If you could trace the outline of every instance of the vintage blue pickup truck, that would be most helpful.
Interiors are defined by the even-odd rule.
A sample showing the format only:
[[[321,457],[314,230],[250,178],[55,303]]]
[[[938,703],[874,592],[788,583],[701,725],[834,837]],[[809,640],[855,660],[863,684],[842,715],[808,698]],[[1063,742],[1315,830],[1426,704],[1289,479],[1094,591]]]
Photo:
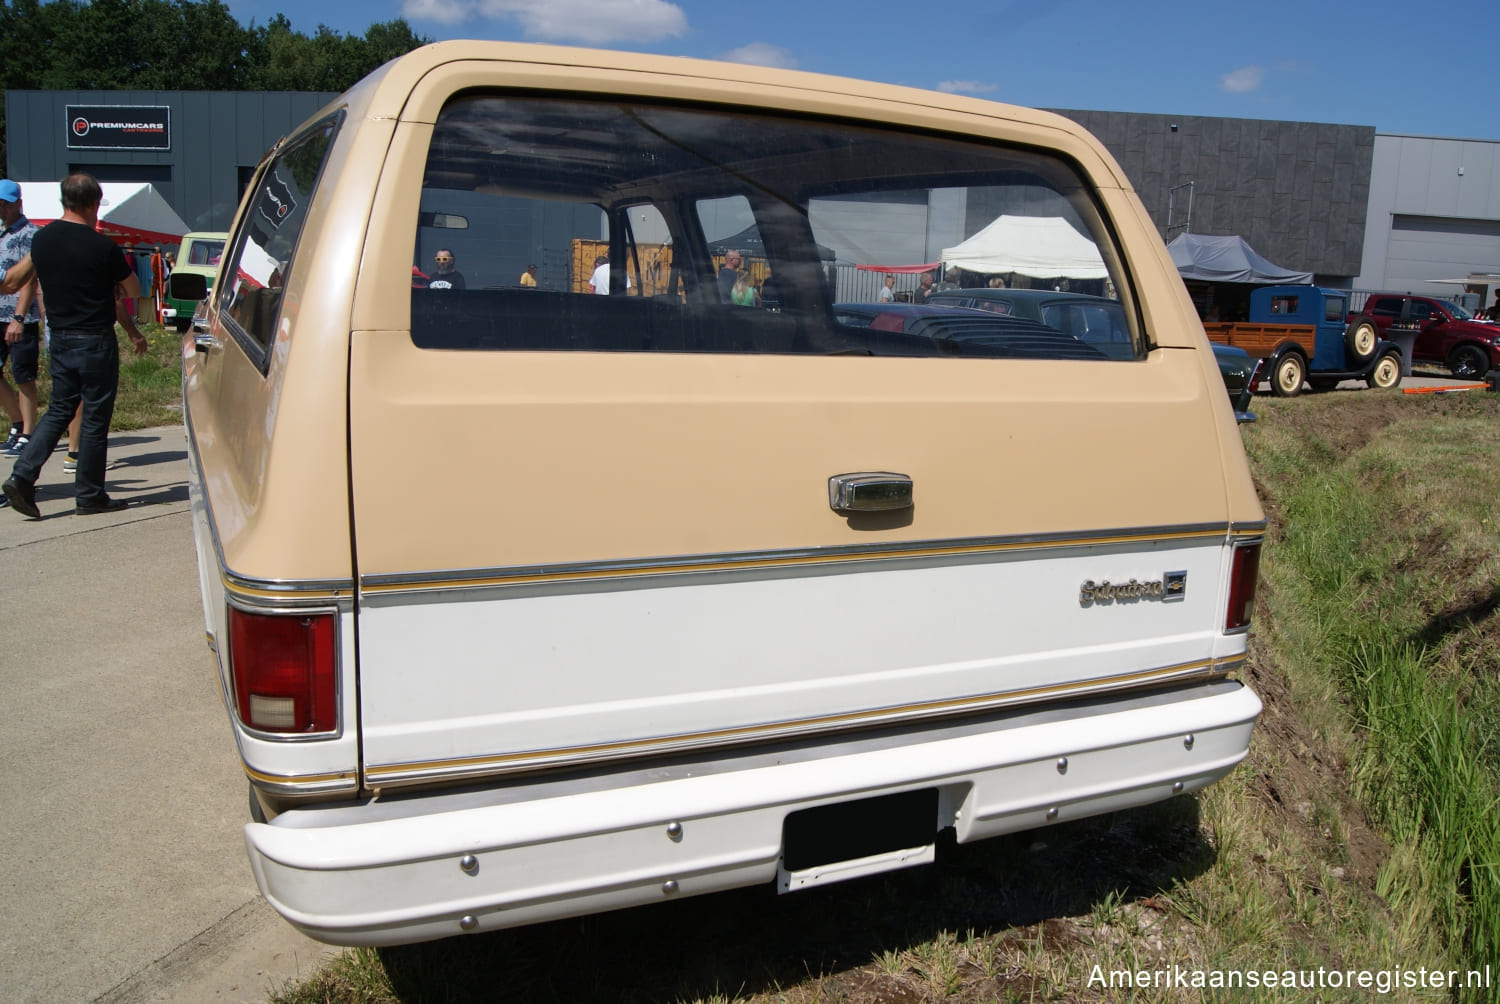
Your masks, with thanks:
[[[1248,322],[1204,324],[1211,341],[1243,348],[1249,355],[1267,360],[1271,389],[1280,397],[1299,395],[1305,383],[1315,391],[1330,390],[1342,380],[1362,380],[1373,388],[1393,388],[1400,384],[1403,368],[1398,344],[1381,339],[1375,321],[1361,315],[1346,323],[1348,291],[1303,285],[1262,286],[1251,293]]]

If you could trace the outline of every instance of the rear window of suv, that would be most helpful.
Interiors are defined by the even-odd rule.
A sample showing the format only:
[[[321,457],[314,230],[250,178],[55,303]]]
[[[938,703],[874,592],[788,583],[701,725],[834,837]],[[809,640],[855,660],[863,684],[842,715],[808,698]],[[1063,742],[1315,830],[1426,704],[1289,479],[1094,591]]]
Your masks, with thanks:
[[[1099,360],[1141,358],[1144,345],[1120,261],[1087,181],[1063,158],[996,142],[738,110],[484,93],[458,96],[440,114],[429,146],[412,263],[412,339],[422,349],[466,349],[898,355]],[[956,307],[925,313],[920,324],[907,324],[922,269],[1004,217],[1048,226],[1058,249],[1000,249],[985,263],[1012,283],[1107,297],[1119,304],[1124,352],[1107,352],[1038,320]],[[842,324],[835,304],[874,303],[891,316],[879,324]],[[964,281],[983,282],[987,273],[969,272]]]

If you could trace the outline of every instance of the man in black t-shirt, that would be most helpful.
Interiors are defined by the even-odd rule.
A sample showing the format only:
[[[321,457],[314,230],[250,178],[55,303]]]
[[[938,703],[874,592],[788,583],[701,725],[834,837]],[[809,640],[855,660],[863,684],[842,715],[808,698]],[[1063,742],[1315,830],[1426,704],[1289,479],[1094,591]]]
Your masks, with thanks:
[[[128,503],[105,493],[107,438],[118,386],[119,350],[114,328],[118,316],[124,312],[123,299],[140,295],[139,281],[118,246],[95,230],[103,191],[90,174],[71,174],[61,184],[63,216],[35,233],[30,254],[5,273],[0,292],[12,292],[38,276],[50,329],[50,371],[53,383],[49,407],[2,488],[15,511],[36,519],[40,515],[34,496],[35,479],[82,402],[82,420],[75,485],[75,513],[82,514],[118,512]],[[146,339],[129,327],[137,355],[147,351]]]

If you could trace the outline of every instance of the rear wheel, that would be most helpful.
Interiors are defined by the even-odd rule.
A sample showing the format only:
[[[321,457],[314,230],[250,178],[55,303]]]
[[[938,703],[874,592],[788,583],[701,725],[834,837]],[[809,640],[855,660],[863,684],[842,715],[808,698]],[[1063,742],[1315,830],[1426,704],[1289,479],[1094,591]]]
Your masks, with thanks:
[[[1348,354],[1355,364],[1368,362],[1374,355],[1378,340],[1378,329],[1374,322],[1367,315],[1358,315],[1347,327],[1345,335],[1345,343]]]
[[[1290,352],[1277,360],[1273,369],[1271,382],[1273,391],[1279,397],[1293,397],[1300,394],[1306,375],[1306,364],[1302,356],[1294,352]]]
[[[1488,368],[1488,360],[1486,355],[1479,347],[1472,345],[1463,345],[1455,349],[1448,358],[1448,367],[1454,377],[1461,379],[1482,379]]]
[[[1368,386],[1374,389],[1389,389],[1397,387],[1401,383],[1402,375],[1401,357],[1397,354],[1387,353],[1378,360],[1366,379]]]

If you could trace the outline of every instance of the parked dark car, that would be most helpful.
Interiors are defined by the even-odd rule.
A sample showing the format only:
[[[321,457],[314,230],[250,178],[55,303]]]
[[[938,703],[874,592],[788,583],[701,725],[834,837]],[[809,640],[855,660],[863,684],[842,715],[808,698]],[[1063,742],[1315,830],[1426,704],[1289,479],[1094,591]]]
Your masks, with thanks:
[[[928,297],[928,305],[958,306],[988,311],[1034,321],[1070,335],[1098,349],[1110,358],[1128,359],[1137,357],[1136,347],[1130,342],[1129,329],[1120,302],[1108,298],[1047,290],[976,288],[937,291]]]
[[[1403,328],[1417,330],[1412,350],[1413,361],[1438,363],[1447,367],[1454,376],[1463,379],[1481,379],[1492,369],[1500,369],[1500,325],[1477,319],[1464,308],[1453,303],[1432,297],[1390,294],[1375,294],[1366,302],[1362,315],[1374,322],[1382,337],[1400,336]],[[1350,315],[1351,324],[1357,315]]]
[[[1097,360],[1109,357],[1097,348],[1044,324],[1026,318],[958,307],[891,302],[883,303],[841,303],[833,305],[834,318],[842,327],[861,329],[855,350],[878,354],[956,355],[981,357]],[[872,337],[869,332],[886,332],[889,338]]]
[[[1115,359],[1135,358],[1135,347],[1131,344],[1123,309],[1118,301],[1102,297],[1049,290],[994,288],[940,290],[929,295],[928,304],[984,310],[1034,321],[1071,335]],[[1254,419],[1245,412],[1249,395],[1243,393],[1250,385],[1256,362],[1243,349],[1215,343],[1212,347],[1227,390],[1242,421]]]

